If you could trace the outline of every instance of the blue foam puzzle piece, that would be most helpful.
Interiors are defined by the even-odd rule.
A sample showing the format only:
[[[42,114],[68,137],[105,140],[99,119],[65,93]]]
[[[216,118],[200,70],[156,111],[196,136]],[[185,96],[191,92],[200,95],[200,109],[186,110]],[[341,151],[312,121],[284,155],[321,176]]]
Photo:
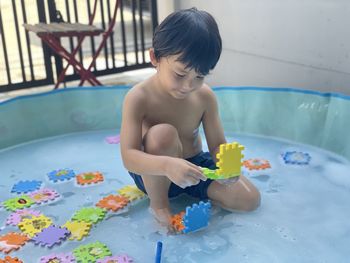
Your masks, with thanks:
[[[73,170],[69,169],[58,169],[60,170],[55,170],[49,173],[48,174],[49,180],[50,180],[56,183],[56,182],[69,180],[75,178],[75,173]]]
[[[283,159],[286,164],[301,165],[308,165],[311,159],[311,158],[310,154],[302,152],[292,151],[288,152],[285,152],[282,156]]]
[[[193,204],[191,208],[190,206],[186,208],[186,212],[183,219],[184,219],[184,223],[185,229],[182,231],[185,233],[196,231],[205,227],[208,226],[210,215],[210,211],[211,205],[210,201],[206,202],[200,201],[199,204]]]
[[[20,181],[15,184],[12,188],[11,192],[14,193],[18,193],[18,194],[22,193],[26,193],[31,192],[37,190],[41,187],[42,181],[33,180],[31,181],[28,180],[24,181]]]

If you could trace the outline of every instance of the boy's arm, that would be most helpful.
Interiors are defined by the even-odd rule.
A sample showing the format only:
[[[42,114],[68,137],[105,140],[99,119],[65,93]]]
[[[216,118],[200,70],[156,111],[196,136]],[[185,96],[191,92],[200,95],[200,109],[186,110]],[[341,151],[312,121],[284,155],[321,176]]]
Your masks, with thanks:
[[[226,141],[218,110],[218,106],[215,94],[211,89],[211,88],[206,85],[203,88],[204,93],[205,107],[206,107],[203,116],[202,121],[205,134],[210,154],[215,162],[217,161],[216,155],[219,150],[220,144],[226,143]]]
[[[125,98],[123,106],[121,130],[120,134],[121,138],[121,152],[124,165],[129,171],[139,174],[148,175],[165,175],[165,162],[166,156],[159,156],[148,154],[142,151],[142,122],[144,117],[146,102],[145,97],[140,90],[133,88],[128,93]]]

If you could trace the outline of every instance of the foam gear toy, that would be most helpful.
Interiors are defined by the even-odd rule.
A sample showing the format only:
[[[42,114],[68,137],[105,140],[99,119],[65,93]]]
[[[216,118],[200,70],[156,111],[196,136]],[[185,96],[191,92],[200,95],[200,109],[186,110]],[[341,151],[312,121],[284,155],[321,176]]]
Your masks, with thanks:
[[[130,202],[133,201],[144,198],[146,196],[144,192],[143,192],[139,189],[138,189],[136,185],[127,185],[121,188],[122,189],[117,190],[118,193],[123,196],[130,200]]]
[[[216,170],[212,170],[207,168],[202,168],[203,173],[207,178],[215,180],[228,179],[233,177],[237,177],[241,175],[242,158],[245,156],[241,153],[244,148],[245,147],[236,142],[232,142],[234,143],[229,143],[221,144],[218,152],[216,156],[218,160],[216,164],[217,168]]]
[[[183,220],[183,218],[185,214],[183,211],[178,214],[173,215],[170,220],[171,225],[173,226],[176,231],[177,232],[182,233],[185,228]]]
[[[240,176],[241,172],[241,166],[242,162],[241,159],[245,156],[241,153],[244,148],[245,147],[236,142],[234,142],[232,143],[221,144],[220,147],[219,154],[218,152],[216,158],[217,156],[218,161],[215,165],[219,168],[216,170],[216,174],[222,176],[223,178],[224,179],[229,178],[235,176]]]
[[[26,234],[30,237],[34,237],[36,234],[40,232],[44,229],[48,227],[52,224],[52,220],[49,218],[43,215],[39,215],[41,216],[35,216],[31,218],[27,218],[23,219],[21,223],[18,224],[18,226],[22,232]]]
[[[202,171],[204,175],[208,178],[213,180],[217,180],[221,183],[225,184],[226,183],[230,183],[232,181],[237,181],[239,175],[236,175],[226,178],[221,175],[217,174],[216,170],[212,170],[208,168],[202,167]]]
[[[50,226],[44,229],[33,238],[32,239],[35,243],[37,245],[46,246],[50,248],[57,244],[59,244],[65,240],[66,240],[69,235],[70,235],[70,231],[67,228],[63,227],[62,228],[54,225],[50,225]]]
[[[127,255],[121,255],[117,256],[109,256],[102,259],[97,260],[96,263],[128,263],[133,263],[133,259],[131,258]]]
[[[209,223],[211,205],[210,201],[206,202],[200,201],[199,204],[193,204],[191,208],[191,206],[186,207],[186,212],[181,212],[171,217],[171,223],[174,227],[177,232],[182,233],[187,233],[196,231],[208,226],[208,221]]]
[[[216,170],[212,170],[208,168],[202,167],[202,171],[204,175],[208,178],[214,180],[218,180],[223,178],[221,176],[216,174]]]
[[[311,158],[310,154],[302,152],[292,151],[288,151],[281,155],[284,161],[286,164],[299,165],[308,165],[311,159]]]
[[[129,202],[129,200],[125,197],[121,195],[109,195],[100,200],[96,205],[98,207],[111,211],[115,212],[127,206]]]
[[[26,243],[29,239],[29,237],[21,233],[11,232],[8,233],[0,236],[0,251],[7,254],[14,250],[17,250]]]
[[[72,218],[73,221],[82,221],[90,223],[95,224],[104,219],[106,212],[104,209],[97,207],[89,207],[87,208],[83,208],[75,212],[75,213]]]
[[[81,240],[88,235],[92,226],[92,224],[87,222],[72,221],[68,221],[62,226],[68,229],[71,233],[69,240],[76,240],[80,241]]]
[[[18,194],[31,192],[37,190],[41,187],[42,182],[40,181],[35,180],[29,181],[30,180],[26,180],[24,181],[20,181],[13,186],[11,192],[12,193],[16,193]]]
[[[0,263],[23,263],[23,261],[16,257],[15,258],[8,256],[7,255],[4,259],[0,259]]]
[[[82,245],[73,250],[73,253],[77,262],[82,263],[88,263],[95,262],[99,259],[102,259],[108,256],[111,256],[112,254],[108,247],[104,244],[100,242],[96,241],[98,242],[88,244],[86,245]]]
[[[60,194],[55,190],[47,188],[43,188],[43,189],[38,190],[28,194],[28,196],[38,204],[44,203],[46,202],[53,201],[60,197]]]
[[[104,181],[104,177],[103,177],[102,173],[98,172],[88,172],[86,173],[82,173],[76,176],[76,178],[77,184],[82,185],[87,185],[99,183]]]
[[[15,211],[21,209],[27,208],[31,206],[35,203],[29,196],[25,195],[21,195],[21,196],[13,198],[11,198],[3,202],[2,204],[5,209],[9,211]]]
[[[183,218],[185,229],[182,231],[185,233],[193,232],[208,226],[208,224],[210,216],[210,212],[211,204],[209,201],[205,203],[201,200],[198,205],[193,203],[192,207],[188,207],[186,208],[186,212]]]
[[[18,210],[10,214],[6,220],[6,224],[8,225],[17,226],[23,219],[28,218],[30,219],[31,218],[42,215],[40,211],[38,211],[30,209],[24,209],[22,210]]]
[[[262,170],[266,169],[271,168],[270,164],[268,160],[255,158],[256,159],[250,159],[243,161],[243,164],[247,169],[252,170]]]
[[[49,180],[54,182],[55,183],[59,182],[68,181],[72,179],[76,176],[74,171],[70,169],[58,169],[60,170],[55,170],[48,173],[48,176]]]
[[[70,253],[60,253],[56,254],[52,254],[45,256],[41,257],[39,261],[41,263],[72,263],[76,262],[73,255]]]

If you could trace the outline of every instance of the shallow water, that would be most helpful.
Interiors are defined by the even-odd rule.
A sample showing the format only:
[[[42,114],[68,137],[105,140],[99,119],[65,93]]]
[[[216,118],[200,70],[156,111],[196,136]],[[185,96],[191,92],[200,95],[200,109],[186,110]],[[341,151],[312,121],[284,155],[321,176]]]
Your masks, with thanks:
[[[250,213],[228,213],[214,206],[209,226],[205,230],[185,235],[167,236],[157,225],[148,211],[148,200],[141,201],[131,206],[123,213],[108,218],[99,223],[91,230],[90,235],[81,241],[66,241],[52,249],[36,246],[31,242],[9,255],[17,256],[25,262],[36,262],[40,256],[61,252],[70,252],[79,245],[100,241],[108,246],[115,255],[125,253],[134,258],[135,262],[154,262],[156,241],[163,241],[163,262],[348,262],[347,250],[350,243],[350,163],[342,158],[333,154],[310,146],[269,138],[232,134],[227,137],[228,141],[237,141],[245,146],[244,159],[261,158],[269,160],[272,168],[260,171],[251,171],[243,169],[244,174],[261,190],[262,202],[260,209]],[[10,192],[14,184],[20,180],[42,180],[45,187],[56,189],[62,196],[59,201],[49,204],[32,207],[52,219],[56,225],[62,225],[72,216],[75,211],[84,206],[93,206],[99,199],[110,194],[116,194],[116,190],[133,182],[123,167],[120,156],[119,145],[105,143],[104,137],[114,135],[112,130],[71,134],[32,142],[0,151],[0,202],[17,195]],[[104,183],[88,187],[77,187],[73,181],[56,184],[48,181],[46,173],[61,168],[72,168],[76,173],[94,171],[101,171],[105,177]],[[285,164],[281,157],[282,152],[293,150],[308,152],[312,158],[309,165],[299,166]],[[183,197],[172,200],[173,211],[178,212],[197,200]],[[0,209],[0,224],[5,227],[5,221],[10,212]],[[0,235],[19,229],[7,226],[0,231]]]

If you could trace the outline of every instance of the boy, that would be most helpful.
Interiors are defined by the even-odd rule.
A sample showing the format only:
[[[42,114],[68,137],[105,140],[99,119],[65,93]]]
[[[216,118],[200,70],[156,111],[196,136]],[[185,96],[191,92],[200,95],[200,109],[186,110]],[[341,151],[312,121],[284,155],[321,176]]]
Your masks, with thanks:
[[[224,185],[206,178],[203,174],[200,167],[215,169],[216,154],[219,149],[219,145],[226,142],[218,113],[218,106],[214,93],[204,82],[204,78],[215,66],[221,54],[221,39],[216,22],[212,16],[206,12],[192,8],[185,10],[178,11],[168,16],[156,29],[153,39],[153,46],[150,50],[150,59],[157,72],[148,79],[136,85],[129,91],[124,100],[121,130],[121,151],[124,165],[129,171],[139,189],[148,194],[150,201],[150,207],[157,220],[163,225],[168,226],[171,213],[169,206],[169,197],[174,197],[183,193],[202,199],[208,199],[225,209],[230,210],[250,211],[258,207],[260,203],[260,195],[258,191],[243,175],[237,181]],[[202,144],[199,129],[201,123],[203,126],[210,154],[202,152]]]

